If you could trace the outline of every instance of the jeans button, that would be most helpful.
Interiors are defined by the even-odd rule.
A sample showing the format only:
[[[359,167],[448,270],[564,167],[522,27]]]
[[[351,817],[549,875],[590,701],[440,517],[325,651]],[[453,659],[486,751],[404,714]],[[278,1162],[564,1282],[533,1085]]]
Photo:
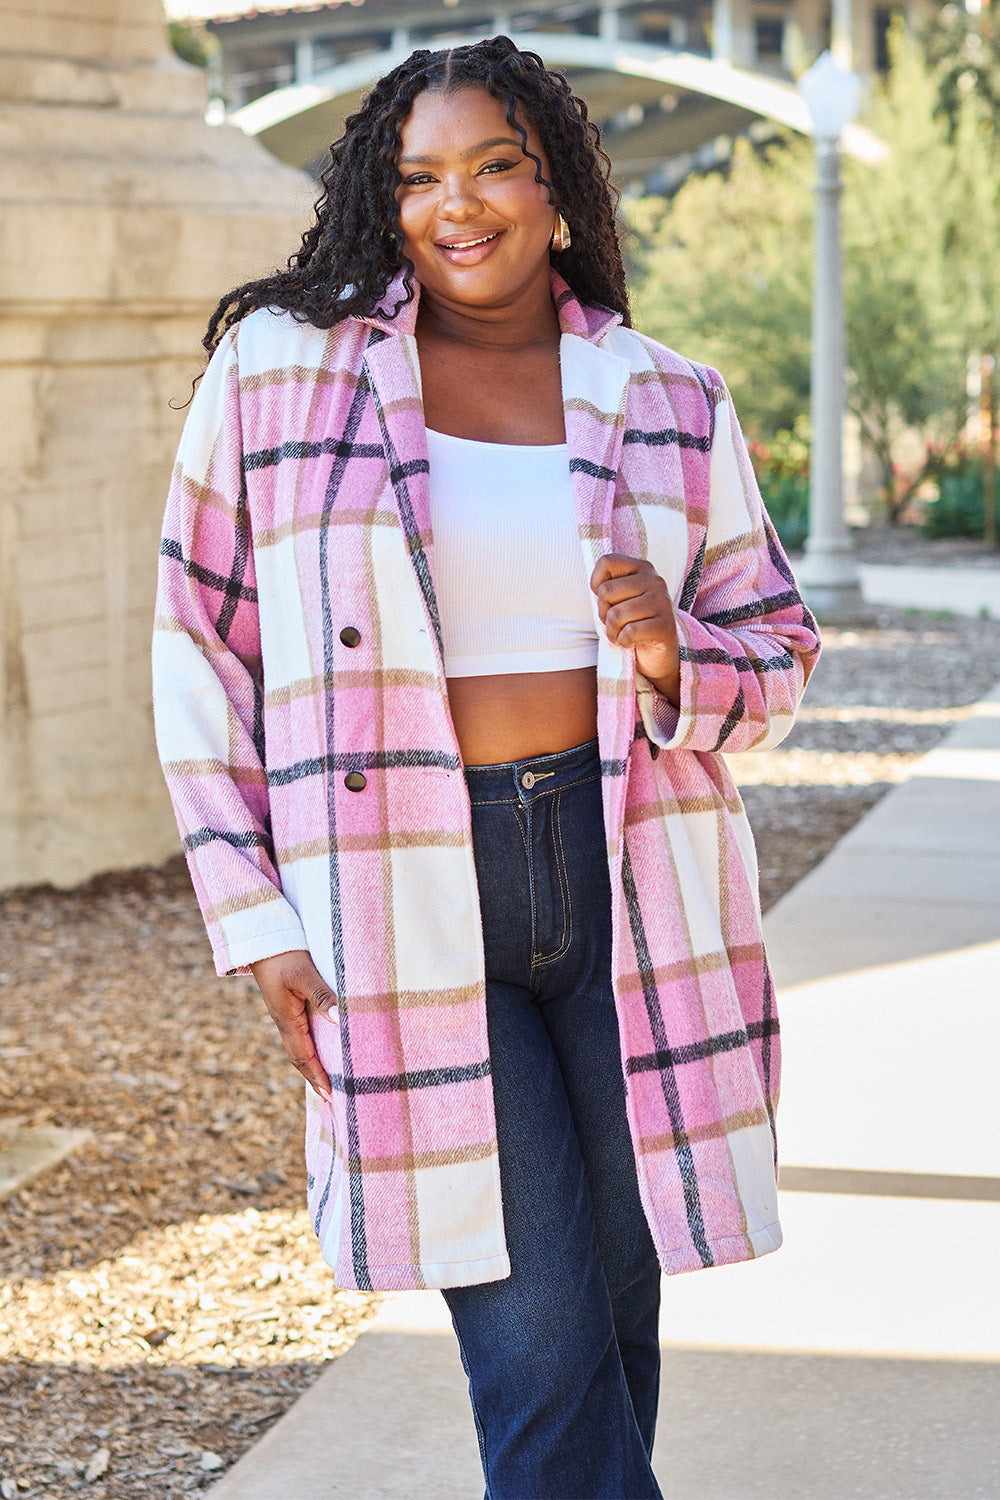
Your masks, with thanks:
[[[534,773],[529,770],[524,773],[521,778],[521,784],[524,789],[529,790],[533,788],[536,779]]]

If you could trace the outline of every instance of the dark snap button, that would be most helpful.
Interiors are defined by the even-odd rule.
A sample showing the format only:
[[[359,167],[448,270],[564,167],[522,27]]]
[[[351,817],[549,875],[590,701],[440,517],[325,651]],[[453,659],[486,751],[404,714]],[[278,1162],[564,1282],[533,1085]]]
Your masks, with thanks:
[[[340,640],[346,647],[353,648],[359,646],[361,639],[361,635],[358,629],[352,626],[345,626],[340,633]]]
[[[359,792],[365,789],[367,783],[365,775],[360,772],[355,771],[348,773],[345,777],[345,787],[353,792]]]

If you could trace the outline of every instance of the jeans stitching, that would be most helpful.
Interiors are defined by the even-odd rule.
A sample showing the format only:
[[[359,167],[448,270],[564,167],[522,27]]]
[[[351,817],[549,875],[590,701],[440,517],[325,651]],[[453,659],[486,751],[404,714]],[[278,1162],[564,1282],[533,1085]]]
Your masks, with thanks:
[[[515,806],[511,808],[514,815],[516,824],[523,844],[526,858],[530,862],[530,854],[524,828],[520,817],[518,808]]]
[[[600,780],[600,773],[594,773],[580,777],[573,781],[562,783],[555,788],[544,788],[539,795],[544,797],[551,796]]]
[[[534,950],[536,927],[534,905],[534,887],[529,838],[522,823],[519,806],[509,804],[524,847],[529,879],[529,905],[531,928],[530,940],[532,954]],[[525,809],[529,824],[530,833],[530,813]]]
[[[555,812],[558,846],[557,853],[561,871],[561,877],[563,886],[565,939],[562,952],[567,951],[572,943],[574,926],[573,917],[572,895],[561,826],[561,798]]]
[[[547,965],[560,959],[565,955],[572,943],[573,925],[572,903],[561,828],[561,791],[552,810],[552,817],[554,825],[553,844],[558,871],[563,910],[563,939],[556,951],[542,957],[533,958],[533,968]]]

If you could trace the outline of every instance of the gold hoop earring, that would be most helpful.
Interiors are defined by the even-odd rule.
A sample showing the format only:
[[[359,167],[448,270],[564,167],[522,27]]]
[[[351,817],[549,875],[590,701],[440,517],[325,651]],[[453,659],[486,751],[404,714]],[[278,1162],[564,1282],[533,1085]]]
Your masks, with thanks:
[[[569,249],[572,242],[570,227],[561,212],[557,211],[556,220],[551,241],[551,249],[556,252],[561,252]]]

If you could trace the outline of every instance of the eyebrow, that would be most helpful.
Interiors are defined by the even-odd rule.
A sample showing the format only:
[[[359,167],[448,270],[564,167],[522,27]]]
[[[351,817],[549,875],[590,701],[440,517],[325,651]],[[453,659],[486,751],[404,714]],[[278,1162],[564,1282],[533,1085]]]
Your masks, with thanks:
[[[463,159],[471,158],[486,150],[502,145],[513,146],[519,151],[523,150],[521,141],[506,137],[495,137],[479,143],[462,153]],[[440,165],[442,158],[430,155],[409,155],[398,158],[398,166],[409,164],[420,163],[434,165]]]

